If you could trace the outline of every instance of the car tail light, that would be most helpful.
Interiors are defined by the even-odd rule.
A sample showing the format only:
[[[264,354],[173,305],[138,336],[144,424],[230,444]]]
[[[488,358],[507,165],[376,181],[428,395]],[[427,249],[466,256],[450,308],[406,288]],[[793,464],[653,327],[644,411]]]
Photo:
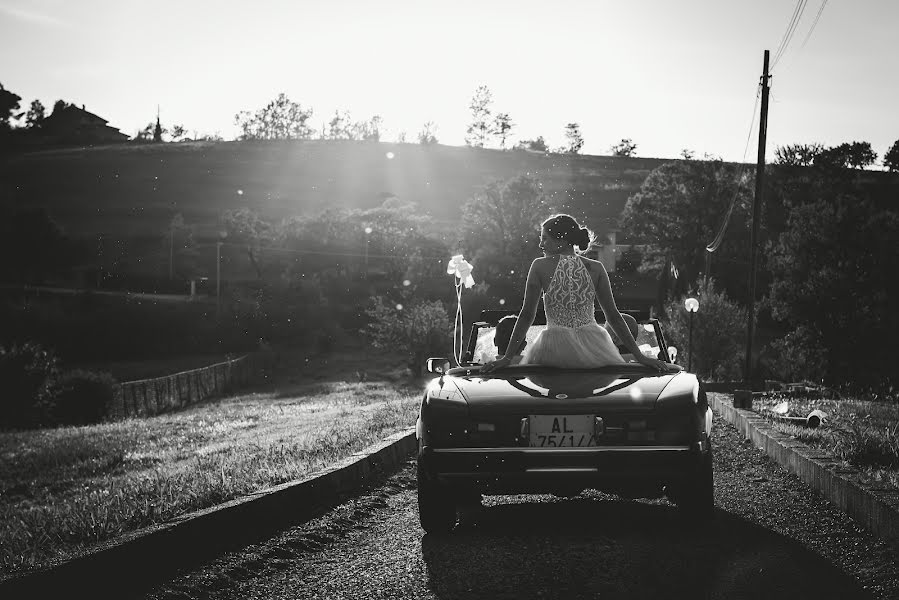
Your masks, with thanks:
[[[695,435],[694,431],[694,427],[689,417],[671,417],[659,419],[656,429],[656,441],[664,443],[681,443],[689,441]]]

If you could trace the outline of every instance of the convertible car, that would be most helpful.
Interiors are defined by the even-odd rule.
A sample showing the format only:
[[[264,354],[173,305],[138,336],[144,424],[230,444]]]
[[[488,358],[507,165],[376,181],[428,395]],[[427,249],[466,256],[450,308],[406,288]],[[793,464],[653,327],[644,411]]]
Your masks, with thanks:
[[[483,311],[471,329],[459,364],[453,368],[448,358],[428,358],[428,370],[437,376],[427,385],[416,426],[418,442],[417,480],[420,523],[428,533],[448,532],[454,528],[460,506],[481,500],[481,495],[543,493],[570,496],[589,488],[633,498],[666,496],[691,518],[710,518],[714,511],[711,435],[712,413],[697,377],[687,371],[660,373],[635,363],[592,369],[561,369],[520,363],[482,376],[480,366],[497,355],[492,336],[497,322],[512,311]],[[642,352],[666,362],[672,362],[659,322],[648,315],[627,311],[638,319],[639,333],[636,340]],[[545,319],[538,315],[526,338],[531,341],[545,326]],[[597,311],[597,321],[605,321],[601,311]]]

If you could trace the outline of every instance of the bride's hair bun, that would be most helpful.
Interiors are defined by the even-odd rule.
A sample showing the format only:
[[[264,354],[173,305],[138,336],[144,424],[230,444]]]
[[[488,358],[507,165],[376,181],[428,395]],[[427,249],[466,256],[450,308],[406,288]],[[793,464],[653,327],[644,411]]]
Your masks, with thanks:
[[[587,250],[594,237],[593,233],[589,229],[581,227],[574,218],[566,214],[556,214],[544,221],[542,225],[552,237],[562,240],[580,248],[582,252]]]
[[[587,250],[592,240],[591,232],[586,228],[580,228],[571,235],[570,241],[575,245],[579,247],[581,251]]]

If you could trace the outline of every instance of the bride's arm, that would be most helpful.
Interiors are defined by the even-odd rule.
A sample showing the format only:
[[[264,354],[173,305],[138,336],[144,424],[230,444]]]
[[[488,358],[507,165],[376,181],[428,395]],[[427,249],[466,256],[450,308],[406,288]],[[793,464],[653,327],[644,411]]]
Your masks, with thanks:
[[[514,327],[504,356],[495,361],[491,361],[482,367],[481,372],[488,373],[497,368],[501,368],[509,365],[517,354],[525,339],[527,331],[533,323],[542,290],[542,285],[536,264],[539,259],[535,259],[530,267],[527,278],[522,306]]]
[[[598,278],[595,284],[596,296],[609,324],[615,331],[622,343],[638,362],[662,370],[675,367],[674,366],[644,355],[641,351],[616,305],[612,292],[608,275],[603,264],[598,263]]]
[[[537,269],[537,258],[530,267],[526,283],[522,307],[520,311],[505,354],[503,358],[511,359],[518,354],[519,349],[524,341],[528,330],[533,323],[542,290],[542,286]]]

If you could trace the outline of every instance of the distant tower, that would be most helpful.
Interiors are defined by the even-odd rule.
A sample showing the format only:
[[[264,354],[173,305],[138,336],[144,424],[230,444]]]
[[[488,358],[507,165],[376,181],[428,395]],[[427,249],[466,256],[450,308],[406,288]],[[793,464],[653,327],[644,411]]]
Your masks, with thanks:
[[[157,110],[157,120],[156,125],[154,131],[153,139],[154,143],[158,143],[162,142],[162,129],[160,121],[160,117],[159,104]]]

